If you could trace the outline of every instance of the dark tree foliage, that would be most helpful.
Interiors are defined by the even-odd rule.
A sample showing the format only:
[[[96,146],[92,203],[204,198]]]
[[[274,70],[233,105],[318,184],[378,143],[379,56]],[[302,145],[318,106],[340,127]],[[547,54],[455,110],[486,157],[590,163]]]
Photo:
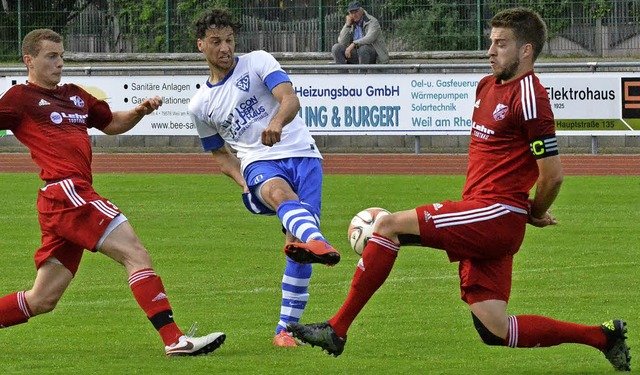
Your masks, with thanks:
[[[82,1],[74,0],[51,0],[47,1],[37,0],[22,0],[20,12],[18,12],[18,1],[3,2],[3,8],[0,17],[0,55],[14,56],[18,58],[20,54],[19,49],[21,42],[21,38],[30,31],[39,28],[49,28],[57,32],[62,33],[66,25],[72,20],[84,9],[89,5],[93,3],[104,6],[105,0],[86,0]]]

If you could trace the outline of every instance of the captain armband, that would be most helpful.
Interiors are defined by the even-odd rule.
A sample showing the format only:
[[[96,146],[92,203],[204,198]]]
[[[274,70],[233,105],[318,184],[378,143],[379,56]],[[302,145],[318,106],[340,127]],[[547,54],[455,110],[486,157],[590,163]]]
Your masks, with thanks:
[[[536,159],[540,159],[552,156],[555,156],[559,154],[557,139],[555,135],[544,135],[530,142],[530,149],[532,153]]]

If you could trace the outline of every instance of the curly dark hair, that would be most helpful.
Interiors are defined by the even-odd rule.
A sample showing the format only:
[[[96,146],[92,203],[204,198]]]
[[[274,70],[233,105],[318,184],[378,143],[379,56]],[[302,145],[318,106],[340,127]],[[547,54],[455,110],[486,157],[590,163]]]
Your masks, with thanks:
[[[492,27],[501,28],[507,28],[513,30],[517,42],[519,46],[529,43],[532,44],[534,53],[533,57],[534,62],[541,52],[547,39],[547,28],[544,22],[538,13],[530,9],[522,8],[512,8],[500,12],[493,17],[488,24]]]
[[[201,14],[201,15],[194,23],[195,36],[199,39],[203,39],[205,36],[208,29],[216,28],[220,29],[221,28],[230,27],[236,34],[242,26],[238,21],[234,20],[230,10],[215,8]]]

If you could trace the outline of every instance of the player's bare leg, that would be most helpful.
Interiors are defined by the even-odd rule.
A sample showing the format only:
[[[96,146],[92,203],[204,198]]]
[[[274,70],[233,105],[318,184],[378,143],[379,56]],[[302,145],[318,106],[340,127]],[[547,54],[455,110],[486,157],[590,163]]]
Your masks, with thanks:
[[[69,285],[73,277],[71,272],[54,259],[43,262],[39,269],[33,286],[30,290],[13,293],[0,298],[0,328],[4,328],[19,324],[25,323],[33,316],[46,313],[52,311]]]
[[[150,255],[140,241],[128,221],[123,221],[110,231],[98,250],[124,266],[129,277],[129,284],[136,300],[160,335],[165,345],[165,352],[167,356],[191,356],[209,353],[221,346],[225,342],[226,335],[221,332],[212,333],[202,337],[194,337],[197,327],[194,323],[190,332],[186,335],[179,329],[173,318],[173,312],[161,279],[156,274],[152,267]]]
[[[56,306],[63,294],[70,284],[73,278],[72,274],[67,268],[53,260],[44,262],[37,272],[37,276],[32,289],[25,292],[25,298],[30,310],[34,316],[52,311]]]

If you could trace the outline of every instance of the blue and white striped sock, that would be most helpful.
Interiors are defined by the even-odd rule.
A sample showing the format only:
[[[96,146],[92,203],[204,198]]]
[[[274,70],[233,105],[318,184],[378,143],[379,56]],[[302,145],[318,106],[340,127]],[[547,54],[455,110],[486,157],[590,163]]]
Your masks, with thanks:
[[[285,228],[297,238],[305,243],[312,239],[328,242],[323,236],[319,228],[319,218],[313,215],[308,209],[304,207],[304,203],[294,200],[290,200],[282,203],[277,209],[277,214]]]
[[[312,264],[303,264],[297,263],[288,258],[282,281],[282,298],[280,315],[280,319],[276,328],[276,335],[286,328],[287,323],[292,322],[299,322],[301,316],[305,308],[309,298],[308,287],[312,272]]]

